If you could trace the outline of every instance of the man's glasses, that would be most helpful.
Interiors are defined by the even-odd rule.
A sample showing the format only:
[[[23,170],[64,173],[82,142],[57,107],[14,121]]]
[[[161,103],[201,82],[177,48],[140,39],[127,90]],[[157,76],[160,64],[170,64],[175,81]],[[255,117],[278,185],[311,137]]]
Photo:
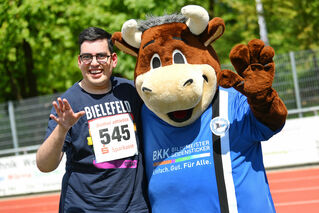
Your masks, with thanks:
[[[82,62],[86,64],[90,64],[93,60],[93,57],[96,57],[97,62],[100,64],[106,64],[108,60],[111,55],[108,55],[104,53],[99,53],[95,55],[90,54],[86,53],[81,55],[80,54],[80,58]]]

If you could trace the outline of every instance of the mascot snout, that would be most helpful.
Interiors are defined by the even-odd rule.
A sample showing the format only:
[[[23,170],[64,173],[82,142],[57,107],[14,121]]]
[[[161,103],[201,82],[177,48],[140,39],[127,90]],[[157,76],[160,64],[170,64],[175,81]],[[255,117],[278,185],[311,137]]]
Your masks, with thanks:
[[[188,123],[198,118],[197,114],[201,114],[203,107],[206,108],[213,98],[214,91],[216,88],[216,76],[215,71],[211,66],[207,65],[177,64],[171,65],[153,69],[141,75],[136,78],[136,87],[139,94],[147,106],[153,109],[154,113],[169,123],[174,123],[174,126]]]

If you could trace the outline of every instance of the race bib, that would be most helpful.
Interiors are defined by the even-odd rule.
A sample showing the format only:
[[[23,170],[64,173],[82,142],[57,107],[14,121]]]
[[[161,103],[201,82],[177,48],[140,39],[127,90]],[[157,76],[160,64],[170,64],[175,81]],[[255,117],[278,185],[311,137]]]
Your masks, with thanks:
[[[89,121],[89,128],[91,135],[96,159],[96,163],[115,160],[132,156],[138,153],[137,149],[137,145],[134,128],[134,125],[131,118],[129,114],[126,113],[117,115],[98,118],[93,120]]]

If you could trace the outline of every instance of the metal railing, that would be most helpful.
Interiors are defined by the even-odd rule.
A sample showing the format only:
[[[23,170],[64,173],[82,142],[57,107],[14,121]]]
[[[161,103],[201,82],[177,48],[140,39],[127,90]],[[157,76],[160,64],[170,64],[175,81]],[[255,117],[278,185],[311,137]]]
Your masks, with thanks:
[[[44,137],[51,108],[52,108],[52,102],[55,98],[61,94],[55,94],[53,95],[49,95],[36,97],[28,99],[17,101],[9,101],[9,102],[0,104],[0,156],[7,156],[15,154],[15,155],[33,152],[37,149],[42,142]]]
[[[275,56],[276,68],[276,74],[273,85],[285,103],[288,109],[288,118],[292,118],[318,115],[319,107],[319,50],[306,50],[308,51],[292,52],[288,54]],[[17,101],[11,101],[0,104],[0,157],[35,152],[42,142],[44,137],[51,108],[52,108],[52,101],[61,94],[54,94],[52,95],[43,96]],[[223,65],[222,68],[232,69],[232,65]]]

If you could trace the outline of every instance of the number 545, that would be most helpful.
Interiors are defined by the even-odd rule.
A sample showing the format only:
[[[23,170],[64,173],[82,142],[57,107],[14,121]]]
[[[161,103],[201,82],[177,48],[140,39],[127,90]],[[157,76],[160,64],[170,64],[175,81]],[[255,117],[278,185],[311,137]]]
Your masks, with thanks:
[[[119,143],[122,139],[125,140],[129,140],[130,138],[130,132],[128,128],[128,127],[127,123],[126,125],[116,126],[112,129],[110,129],[111,132],[109,133],[109,129],[107,128],[101,129],[99,130],[100,140],[102,144],[108,144],[112,141],[110,140],[117,140]]]

